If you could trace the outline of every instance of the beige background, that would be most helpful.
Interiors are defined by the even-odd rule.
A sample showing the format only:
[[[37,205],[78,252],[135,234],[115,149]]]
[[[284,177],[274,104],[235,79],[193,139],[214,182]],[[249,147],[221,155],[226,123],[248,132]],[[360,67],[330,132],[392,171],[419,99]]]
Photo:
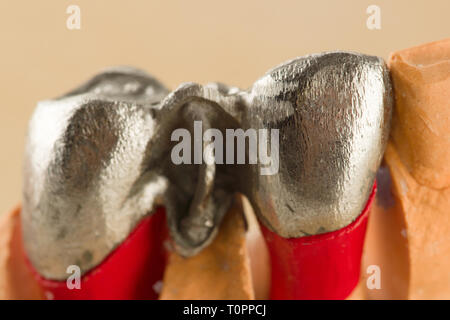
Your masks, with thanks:
[[[321,51],[343,49],[388,57],[389,52],[450,36],[450,0],[411,1],[405,0],[344,0],[277,1],[273,0],[237,1],[196,0],[170,1],[132,1],[92,0],[50,1],[0,0],[0,68],[1,72],[0,143],[1,150],[0,175],[0,213],[12,208],[21,198],[21,163],[27,122],[37,101],[60,95],[107,66],[129,64],[145,69],[172,88],[185,81],[205,82],[219,81],[245,88],[271,67],[293,57]],[[371,3],[381,6],[382,29],[373,31],[366,29],[366,9]],[[72,3],[81,7],[81,30],[67,30],[66,25],[66,9]]]

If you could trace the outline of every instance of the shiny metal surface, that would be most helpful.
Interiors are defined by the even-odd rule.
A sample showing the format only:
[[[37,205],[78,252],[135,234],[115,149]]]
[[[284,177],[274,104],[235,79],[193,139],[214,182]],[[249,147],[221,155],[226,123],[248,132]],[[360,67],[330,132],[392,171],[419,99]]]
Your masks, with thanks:
[[[371,190],[388,135],[393,99],[388,71],[382,59],[353,53],[333,52],[298,58],[274,68],[261,78],[247,91],[215,83],[204,86],[193,83],[183,84],[171,93],[153,78],[138,70],[127,68],[112,69],[95,77],[86,84],[59,99],[40,102],[31,120],[25,158],[24,206],[22,216],[26,249],[32,263],[41,274],[52,279],[65,279],[67,265],[78,264],[84,273],[99,263],[119,244],[123,241],[143,216],[148,215],[158,204],[166,207],[169,228],[177,251],[186,256],[193,255],[211,242],[235,192],[241,192],[248,197],[261,221],[283,237],[297,237],[336,230],[350,224],[363,209]],[[203,129],[216,128],[222,132],[230,128],[279,129],[279,173],[272,175],[260,175],[261,164],[173,164],[169,154],[174,145],[170,138],[175,128],[184,128],[193,133],[193,121],[202,121]]]
[[[32,264],[44,276],[51,279],[63,279],[67,277],[66,268],[70,265],[78,265],[85,272],[100,263],[133,229],[138,221],[152,210],[166,188],[168,182],[161,177],[151,173],[146,174],[146,163],[150,160],[146,151],[155,133],[156,122],[153,115],[157,106],[152,103],[169,92],[158,81],[140,71],[128,67],[107,70],[73,92],[55,100],[43,101],[38,104],[30,122],[25,154],[22,223],[25,248]]]
[[[280,129],[280,169],[279,174],[271,176],[254,176],[254,181],[247,188],[247,194],[259,215],[266,225],[283,237],[294,237],[317,234],[337,230],[351,223],[363,209],[372,189],[377,169],[380,163],[388,137],[393,103],[392,90],[388,69],[381,58],[349,53],[336,52],[309,56],[293,60],[271,70],[254,84],[247,98],[252,113],[243,122],[247,127],[260,126]]]

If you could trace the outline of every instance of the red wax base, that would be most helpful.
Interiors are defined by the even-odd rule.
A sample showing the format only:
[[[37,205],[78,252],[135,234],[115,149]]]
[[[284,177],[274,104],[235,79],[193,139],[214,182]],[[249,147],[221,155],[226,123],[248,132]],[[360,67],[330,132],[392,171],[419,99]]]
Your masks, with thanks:
[[[270,254],[272,267],[271,276],[271,299],[346,299],[359,282],[361,258],[369,211],[375,195],[376,189],[376,183],[363,211],[357,219],[349,225],[339,230],[327,233],[305,237],[287,239],[279,236],[262,225],[261,226]]]
[[[158,208],[154,214],[143,219],[136,228],[122,244],[118,247],[98,266],[81,277],[81,289],[68,289],[66,281],[56,281],[45,279],[34,270],[30,263],[28,263],[47,298],[71,300],[82,299],[157,299],[159,294],[155,290],[155,284],[162,279],[166,261],[166,255],[162,245],[167,233],[165,226],[165,212],[163,208]]]

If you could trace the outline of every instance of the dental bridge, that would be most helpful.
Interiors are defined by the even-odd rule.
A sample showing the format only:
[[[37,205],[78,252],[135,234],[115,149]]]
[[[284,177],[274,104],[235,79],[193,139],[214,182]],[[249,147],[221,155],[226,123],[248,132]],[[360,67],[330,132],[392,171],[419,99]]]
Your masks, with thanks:
[[[143,71],[127,67],[119,67],[106,70],[66,95],[39,103],[30,121],[25,160],[24,202],[21,215],[25,249],[31,264],[41,276],[53,280],[67,279],[67,265],[79,265],[83,275],[98,265],[131,234],[140,221],[161,206],[165,208],[167,224],[176,251],[186,257],[193,256],[212,242],[236,192],[248,198],[261,224],[269,231],[283,238],[299,238],[337,231],[355,222],[364,209],[373,190],[375,176],[388,138],[393,101],[389,71],[381,58],[354,53],[330,52],[297,58],[273,68],[246,90],[215,83],[204,85],[186,82],[171,92],[157,80]],[[219,136],[227,137],[227,130],[247,134],[233,145],[216,143]],[[265,175],[268,164],[276,169]],[[174,161],[173,154],[180,156],[183,161]],[[203,128],[199,136],[197,129],[200,122]],[[247,149],[238,142],[247,141]],[[254,143],[262,135],[263,142]],[[217,161],[219,153],[224,161]]]

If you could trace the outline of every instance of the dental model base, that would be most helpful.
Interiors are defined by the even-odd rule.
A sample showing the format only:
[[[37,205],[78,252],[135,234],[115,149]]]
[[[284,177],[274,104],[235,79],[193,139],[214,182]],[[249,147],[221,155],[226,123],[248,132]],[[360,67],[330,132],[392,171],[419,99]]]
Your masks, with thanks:
[[[378,197],[369,226],[367,242],[365,246],[364,270],[376,264],[383,271],[380,280],[380,289],[367,291],[370,299],[450,299],[450,124],[450,38],[442,40],[395,52],[390,55],[389,62],[395,94],[395,111],[393,115],[391,135],[384,158],[385,163],[380,172]]]
[[[272,258],[291,257],[285,262],[295,268],[297,250],[302,260],[326,259],[326,251],[314,250],[304,256],[298,247],[291,253],[282,252],[297,246],[291,239],[322,238],[345,229],[350,232],[355,225],[361,225],[357,235],[342,240],[344,248],[355,241],[352,263],[351,276],[350,288],[358,274],[369,197],[373,197],[375,177],[388,137],[393,99],[389,73],[382,59],[354,53],[332,52],[297,58],[272,69],[245,91],[215,83],[204,86],[192,83],[183,84],[172,92],[148,74],[132,68],[114,68],[99,74],[82,86],[59,98],[39,103],[30,123],[25,158],[23,210],[21,214],[25,249],[31,265],[49,291],[55,283],[65,283],[68,265],[79,266],[85,282],[87,276],[92,282],[98,268],[103,268],[121,250],[147,219],[155,219],[156,208],[163,207],[174,250],[186,257],[195,255],[212,242],[235,193],[241,193],[249,199],[264,230]],[[243,156],[238,149],[215,144],[215,161],[198,161],[203,154],[196,153],[196,146],[200,145],[202,151],[211,149],[212,138],[193,141],[193,158],[178,164],[172,156],[179,146],[181,135],[174,139],[174,132],[188,133],[195,138],[199,123],[203,132],[208,131],[216,137],[226,137],[228,130],[248,132],[253,129],[268,140],[264,154],[272,160],[265,163],[251,160],[254,154],[250,147]],[[149,272],[158,271],[147,286],[152,287],[162,276],[165,258],[144,246],[140,254],[149,258],[138,261],[134,268],[143,272],[143,265],[151,265]],[[291,293],[287,298],[344,298],[348,291],[308,293],[306,289]],[[154,245],[160,245],[153,233],[165,228],[165,223],[158,219],[156,228],[148,228],[144,237]],[[282,269],[275,267],[272,274],[272,289],[280,281]],[[132,295],[119,295],[120,298],[146,298]],[[287,297],[272,290],[274,298]],[[330,243],[329,252],[341,249]],[[221,153],[226,161],[216,161]],[[295,276],[298,271],[283,276]],[[299,240],[300,246],[308,242]]]

